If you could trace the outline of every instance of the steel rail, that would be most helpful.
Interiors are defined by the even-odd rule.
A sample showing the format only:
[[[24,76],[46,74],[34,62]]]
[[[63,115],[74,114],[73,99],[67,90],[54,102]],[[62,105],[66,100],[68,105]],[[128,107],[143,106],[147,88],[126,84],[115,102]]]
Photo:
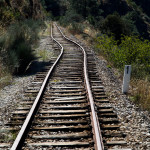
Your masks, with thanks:
[[[98,119],[97,114],[95,111],[95,106],[93,97],[90,84],[88,76],[87,61],[87,57],[86,53],[84,49],[81,45],[74,41],[66,37],[61,30],[57,25],[56,23],[56,25],[57,27],[61,33],[64,38],[73,43],[77,45],[81,48],[84,55],[84,75],[86,86],[87,91],[89,100],[90,102],[91,112],[92,122],[93,120],[92,125],[94,130],[95,142],[95,149],[98,150],[104,150],[104,146],[103,144],[101,132],[99,123]]]
[[[24,139],[25,135],[26,137],[26,132],[29,127],[30,126],[33,119],[33,115],[34,115],[37,109],[38,105],[40,102],[40,100],[43,94],[45,88],[47,84],[49,78],[53,70],[57,64],[60,59],[62,55],[64,50],[62,46],[59,42],[55,40],[52,34],[53,34],[52,31],[52,25],[51,28],[51,36],[52,40],[58,44],[61,49],[61,53],[59,55],[57,59],[52,66],[48,72],[41,87],[39,92],[32,106],[32,107],[29,112],[28,115],[23,124],[20,131],[19,132],[11,148],[11,150],[20,150],[21,147],[23,143]]]

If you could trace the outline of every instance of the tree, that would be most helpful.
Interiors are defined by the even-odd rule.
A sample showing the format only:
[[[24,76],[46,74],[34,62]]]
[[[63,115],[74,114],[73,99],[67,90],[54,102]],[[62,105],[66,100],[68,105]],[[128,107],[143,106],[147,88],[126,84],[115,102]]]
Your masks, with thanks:
[[[125,34],[126,36],[127,32],[127,29],[123,21],[119,15],[120,14],[115,14],[117,13],[109,15],[105,18],[103,25],[102,26],[102,30],[103,32],[109,34],[107,35],[112,35],[113,33],[113,37],[114,36],[116,40],[120,40],[122,35]]]
[[[60,0],[45,0],[46,9],[49,13],[50,11],[54,17],[61,15],[60,14],[60,4],[59,6]]]
[[[97,0],[79,0],[73,1],[75,0],[70,0],[71,7],[75,10],[76,10],[77,13],[80,14],[85,18],[89,16],[89,15],[93,16],[97,16],[100,15],[99,2],[98,4]]]

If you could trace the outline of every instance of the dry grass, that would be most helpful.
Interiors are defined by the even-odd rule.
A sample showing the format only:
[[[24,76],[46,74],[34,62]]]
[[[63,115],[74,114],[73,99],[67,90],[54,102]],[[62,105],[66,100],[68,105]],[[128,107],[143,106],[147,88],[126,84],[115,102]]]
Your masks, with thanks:
[[[5,86],[10,84],[12,81],[12,76],[3,65],[4,64],[0,63],[0,89],[1,89]]]
[[[2,64],[2,59],[0,56],[0,91],[4,86],[9,85],[12,81],[12,76],[6,67],[7,66],[4,66],[3,62]],[[0,26],[0,36],[4,33],[4,29]]]
[[[135,80],[131,82],[132,86],[132,95],[134,102],[140,106],[141,109],[142,107],[142,109],[150,111],[150,82],[149,82],[146,80]]]

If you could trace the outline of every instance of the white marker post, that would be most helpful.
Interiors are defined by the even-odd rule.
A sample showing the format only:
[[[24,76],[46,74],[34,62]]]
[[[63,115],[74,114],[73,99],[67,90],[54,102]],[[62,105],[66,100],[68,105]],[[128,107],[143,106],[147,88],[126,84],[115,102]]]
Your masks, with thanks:
[[[125,94],[128,92],[129,88],[130,79],[131,75],[131,65],[125,65],[124,73],[123,84],[122,88],[122,92]]]

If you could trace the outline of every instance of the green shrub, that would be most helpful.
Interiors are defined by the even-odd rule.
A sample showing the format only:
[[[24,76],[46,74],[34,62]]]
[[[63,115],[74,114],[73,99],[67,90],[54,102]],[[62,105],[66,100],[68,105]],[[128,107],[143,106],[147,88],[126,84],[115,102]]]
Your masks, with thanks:
[[[132,8],[138,12],[143,13],[143,8],[142,10],[141,6],[137,5],[136,2],[135,2],[132,0],[127,0],[128,5],[132,7]]]
[[[76,13],[76,11],[72,10],[68,10],[65,15],[66,16],[61,17],[59,21],[60,24],[64,26],[67,26],[75,23],[79,23],[83,21],[83,20],[82,16]]]
[[[0,23],[2,27],[5,27],[9,25],[15,21],[15,20],[19,20],[21,18],[21,14],[18,10],[14,10],[13,8],[6,6],[5,1],[3,4],[3,1],[0,5]]]
[[[82,24],[78,23],[71,23],[73,24],[69,27],[69,31],[73,34],[82,34],[84,30],[84,26]]]
[[[126,33],[126,28],[123,22],[123,21],[119,15],[120,14],[110,14],[112,15],[108,15],[105,19],[103,23],[102,28],[103,33],[108,33],[106,34],[111,35],[113,34],[116,40],[119,40],[120,39],[122,34]]]
[[[147,40],[140,39],[138,36],[123,36],[121,39],[121,44],[119,45],[117,45],[117,43],[114,39],[113,37],[108,37],[107,35],[103,35],[96,38],[96,47],[98,51],[99,52],[104,54],[106,58],[112,62],[113,62],[114,66],[123,70],[124,65],[132,65],[132,72],[134,76],[134,77],[141,78],[145,78],[145,76],[149,76],[150,74],[150,42]]]
[[[0,52],[3,59],[3,63],[11,69],[9,70],[13,73],[17,71],[22,72],[24,71],[26,67],[32,59],[34,59],[33,51],[32,50],[32,46],[38,39],[39,25],[41,25],[40,22],[31,20],[25,20],[24,22],[20,22],[13,24],[8,27],[7,32],[4,34],[0,36]]]
[[[137,12],[136,11],[133,11],[129,12],[125,15],[120,18],[123,20],[125,27],[126,28],[128,29],[128,33],[126,34],[130,35],[128,34],[132,35],[130,34],[135,35],[139,35],[138,29],[137,28],[135,24],[136,22],[139,18],[139,16]]]
[[[120,40],[123,34],[124,35],[139,35],[138,31],[136,27],[135,22],[137,15],[135,12],[130,12],[124,16],[121,17],[118,13],[111,14],[106,17],[103,21],[101,26],[100,27],[103,33],[108,34],[106,35],[112,36],[112,34],[115,38],[116,41],[117,39],[120,43]]]
[[[104,17],[100,15],[101,16],[96,16],[96,17],[89,15],[87,18],[88,22],[96,28],[96,29],[100,29],[100,31],[103,27],[104,19]]]

